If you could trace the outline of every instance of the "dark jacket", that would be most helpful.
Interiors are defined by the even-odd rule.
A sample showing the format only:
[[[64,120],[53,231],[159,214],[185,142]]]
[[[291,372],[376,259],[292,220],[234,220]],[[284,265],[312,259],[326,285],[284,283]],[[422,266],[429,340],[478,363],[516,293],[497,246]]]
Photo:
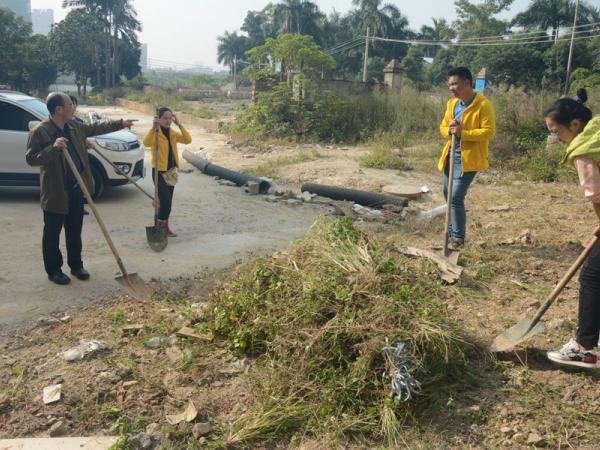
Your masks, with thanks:
[[[67,170],[67,163],[61,150],[52,147],[58,137],[64,137],[63,132],[50,118],[46,118],[29,133],[26,156],[27,163],[32,166],[40,166],[40,192],[41,206],[44,211],[62,214],[68,214],[68,193],[66,188]],[[90,163],[85,142],[86,138],[104,134],[122,129],[124,123],[120,120],[93,124],[89,125],[72,121],[67,124],[72,142],[78,154],[83,165],[82,177],[89,191],[93,193],[93,181]]]

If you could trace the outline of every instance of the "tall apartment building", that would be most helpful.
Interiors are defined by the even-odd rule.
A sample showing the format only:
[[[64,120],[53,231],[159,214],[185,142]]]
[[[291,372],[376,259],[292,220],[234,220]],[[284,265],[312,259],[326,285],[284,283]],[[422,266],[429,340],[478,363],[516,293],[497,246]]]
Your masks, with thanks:
[[[13,11],[16,15],[23,18],[27,21],[31,22],[31,4],[30,0],[0,0],[0,7],[6,7]]]
[[[51,9],[33,9],[31,15],[32,19],[33,33],[46,35],[49,33],[54,22],[54,11]]]

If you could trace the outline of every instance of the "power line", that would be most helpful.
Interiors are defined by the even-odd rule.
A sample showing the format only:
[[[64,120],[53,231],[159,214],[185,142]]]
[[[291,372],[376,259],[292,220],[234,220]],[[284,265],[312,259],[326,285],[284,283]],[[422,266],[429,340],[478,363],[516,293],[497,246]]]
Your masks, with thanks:
[[[520,32],[500,35],[496,36],[489,36],[469,38],[464,38],[459,41],[466,42],[482,42],[490,40],[496,40],[502,38],[523,38],[527,36],[535,37],[537,35],[548,36],[548,30],[538,30],[536,31]],[[560,29],[566,33],[570,33],[573,29],[584,28],[592,28],[600,26],[600,22],[593,22],[593,23],[578,25],[574,27],[565,27]],[[591,29],[586,31],[592,31]]]
[[[505,40],[500,40],[495,42],[479,43],[472,43],[468,42],[464,43],[460,41],[452,42],[454,41],[431,41],[419,40],[397,39],[393,39],[376,37],[372,37],[369,39],[385,42],[391,42],[402,43],[412,45],[443,46],[462,46],[466,47],[495,46],[508,46],[532,44],[548,43],[562,41],[566,41],[571,40],[567,37],[560,38],[555,41],[549,41],[548,39],[538,40],[533,40],[525,42],[517,41],[519,42],[513,42],[509,39]],[[596,34],[585,36],[574,37],[575,40],[588,39],[600,36],[600,33],[596,32]]]

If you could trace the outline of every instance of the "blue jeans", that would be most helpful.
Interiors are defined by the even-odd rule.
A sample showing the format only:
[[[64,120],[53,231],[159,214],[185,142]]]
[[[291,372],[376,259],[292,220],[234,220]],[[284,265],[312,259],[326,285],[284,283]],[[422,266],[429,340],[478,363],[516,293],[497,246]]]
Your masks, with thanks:
[[[464,240],[466,233],[466,212],[464,203],[469,187],[474,179],[477,172],[468,172],[462,173],[462,164],[460,154],[455,157],[453,184],[450,234],[450,238]],[[447,199],[449,164],[449,157],[447,157],[443,175],[443,191],[445,199]]]

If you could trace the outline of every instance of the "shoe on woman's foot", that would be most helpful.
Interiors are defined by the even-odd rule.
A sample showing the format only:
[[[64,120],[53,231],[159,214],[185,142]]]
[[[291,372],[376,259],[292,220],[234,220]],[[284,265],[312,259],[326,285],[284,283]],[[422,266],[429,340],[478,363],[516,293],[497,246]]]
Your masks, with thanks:
[[[555,351],[551,351],[547,353],[547,357],[552,361],[561,364],[587,368],[595,368],[597,365],[597,353],[595,349],[586,350],[582,348],[575,340],[571,340],[559,350]]]

